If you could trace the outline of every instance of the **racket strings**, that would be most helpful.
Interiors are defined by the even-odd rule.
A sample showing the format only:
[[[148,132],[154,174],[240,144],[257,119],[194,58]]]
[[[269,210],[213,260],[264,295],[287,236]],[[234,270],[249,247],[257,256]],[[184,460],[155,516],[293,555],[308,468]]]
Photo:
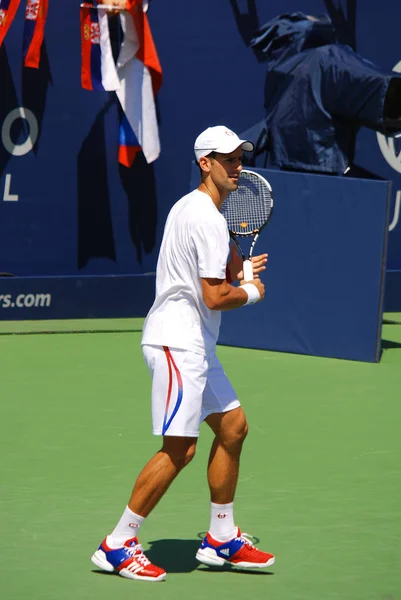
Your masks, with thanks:
[[[222,212],[227,222],[229,230],[238,235],[249,235],[260,229],[268,220],[272,211],[273,205],[273,198],[268,186],[257,178],[250,177],[248,172],[247,177],[240,177],[238,189],[230,194],[224,203],[222,208]]]

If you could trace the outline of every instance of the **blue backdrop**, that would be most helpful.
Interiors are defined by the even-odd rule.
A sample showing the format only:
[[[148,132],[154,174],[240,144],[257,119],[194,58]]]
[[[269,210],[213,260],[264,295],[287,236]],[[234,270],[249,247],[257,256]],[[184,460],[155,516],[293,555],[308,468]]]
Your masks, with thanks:
[[[71,276],[144,273],[154,270],[165,217],[172,204],[189,189],[193,141],[199,132],[209,125],[223,123],[240,133],[263,117],[265,69],[244,42],[245,33],[279,14],[301,10],[308,14],[330,13],[345,33],[353,26],[342,17],[356,1],[290,0],[234,0],[223,2],[209,0],[199,3],[175,0],[169,3],[153,0],[148,15],[163,69],[163,84],[158,97],[161,155],[155,163],[148,166],[140,155],[131,170],[118,166],[118,117],[115,93],[83,91],[80,84],[79,1],[59,0],[50,4],[40,71],[22,68],[23,3],[0,51],[0,69],[2,80],[0,92],[0,271],[20,276]],[[392,181],[387,268],[393,272],[401,271],[401,226],[399,219],[401,168],[397,143],[377,136],[375,132],[364,130],[358,135],[356,157],[358,164],[379,176]],[[357,51],[380,66],[391,69],[399,63],[398,34],[401,6],[391,0],[384,0],[379,4],[359,5],[356,12],[355,39]],[[355,215],[355,229],[362,227],[361,215]]]
[[[262,303],[236,311],[224,312],[219,340],[221,344],[374,362],[380,360],[381,344],[381,329],[383,302],[384,268],[387,239],[389,183],[385,182],[257,169],[271,183],[276,201],[271,221],[262,232],[255,248],[255,253],[269,251],[268,267],[263,277],[267,295]],[[199,179],[198,168],[193,166],[193,185]]]

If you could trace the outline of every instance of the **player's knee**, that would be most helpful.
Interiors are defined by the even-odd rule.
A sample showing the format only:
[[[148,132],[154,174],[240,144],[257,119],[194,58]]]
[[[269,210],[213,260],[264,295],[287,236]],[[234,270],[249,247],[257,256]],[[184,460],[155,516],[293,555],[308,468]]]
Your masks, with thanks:
[[[195,455],[196,449],[196,441],[187,441],[184,439],[177,441],[171,442],[170,440],[164,443],[162,450],[169,455],[170,459],[175,466],[177,470],[181,470],[191,462]]]
[[[249,429],[248,424],[246,421],[243,427],[242,434],[242,441],[244,441],[248,434]]]
[[[232,426],[228,432],[227,431],[222,440],[224,447],[230,452],[234,452],[240,449],[248,433],[248,425],[245,419],[241,419]]]
[[[173,454],[169,454],[172,460],[178,470],[182,470],[185,467],[191,462],[195,455],[195,445],[188,448],[184,451]]]
[[[240,424],[236,432],[237,440],[237,442],[242,444],[247,436],[248,432],[248,424],[246,420],[244,422]]]
[[[180,454],[179,460],[182,466],[182,468],[186,466],[191,462],[195,455],[196,449],[196,444],[191,444],[185,451],[181,456]]]

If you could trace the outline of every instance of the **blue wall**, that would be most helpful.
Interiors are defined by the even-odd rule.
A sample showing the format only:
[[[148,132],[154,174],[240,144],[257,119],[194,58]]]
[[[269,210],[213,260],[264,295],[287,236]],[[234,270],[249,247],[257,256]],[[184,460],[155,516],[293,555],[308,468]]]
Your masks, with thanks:
[[[223,314],[220,343],[238,346],[374,362],[380,360],[383,300],[388,224],[389,188],[388,182],[259,170],[272,184],[275,200],[274,217],[263,231],[256,247],[256,253],[269,250],[268,268],[263,278],[267,289],[266,298],[262,303]],[[0,320],[121,317],[145,315],[154,298],[154,275],[118,275],[114,276],[57,277],[26,277],[4,278],[0,290]],[[198,167],[192,163],[192,186],[196,187],[199,176]],[[245,239],[241,244],[247,248]]]
[[[158,99],[162,154],[150,167],[139,156],[131,170],[120,168],[117,162],[118,115],[115,94],[84,91],[80,85],[79,1],[59,0],[51,4],[46,31],[46,50],[40,71],[22,69],[22,51],[23,3],[0,52],[0,66],[3,84],[0,90],[0,124],[13,109],[23,106],[32,110],[39,125],[39,136],[33,150],[21,156],[13,156],[0,143],[0,271],[22,276],[66,275],[70,276],[145,273],[154,270],[165,217],[174,201],[189,190],[193,140],[202,129],[211,124],[223,123],[240,132],[263,117],[263,93],[265,69],[244,44],[239,27],[245,27],[248,6],[254,4],[260,25],[279,13],[301,10],[309,14],[326,14],[329,3],[322,0],[288,0],[221,2],[209,0],[199,3],[177,0],[170,2],[153,0],[149,10],[149,18],[163,69],[164,80]],[[363,56],[391,70],[401,58],[398,47],[398,25],[401,15],[401,4],[385,0],[378,5],[358,4],[356,25],[356,48]],[[361,166],[393,182],[390,206],[390,227],[387,266],[394,271],[401,270],[401,223],[395,219],[396,194],[401,188],[401,167],[395,157],[391,167],[383,155],[375,133],[365,130],[358,136],[357,161]],[[26,122],[17,118],[10,131],[11,138],[19,145],[27,139]],[[242,16],[238,22],[233,6],[238,6]],[[334,3],[346,10],[346,1]],[[362,226],[359,216],[355,227]]]
[[[383,300],[390,183],[385,182],[257,169],[271,183],[275,199],[274,212],[271,221],[262,232],[255,248],[255,253],[268,251],[269,257],[268,266],[263,278],[266,288],[265,300],[258,305],[241,308],[241,316],[236,310],[223,313],[219,340],[221,344],[374,362],[380,360]],[[198,179],[197,166],[193,166],[193,183]]]

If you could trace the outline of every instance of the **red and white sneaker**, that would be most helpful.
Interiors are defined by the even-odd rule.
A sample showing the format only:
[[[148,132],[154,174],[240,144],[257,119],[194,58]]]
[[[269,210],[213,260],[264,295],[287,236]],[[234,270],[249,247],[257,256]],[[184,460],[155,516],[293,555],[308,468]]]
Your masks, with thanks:
[[[227,563],[233,566],[245,568],[261,568],[268,567],[274,564],[275,558],[273,555],[262,551],[255,547],[245,534],[242,534],[238,527],[237,537],[227,542],[222,543],[212,538],[209,533],[205,536],[195,558],[202,563],[211,566],[221,566]]]
[[[109,572],[115,572],[124,577],[137,580],[150,581],[162,581],[166,579],[166,572],[161,568],[152,564],[143,551],[142,547],[138,542],[138,538],[131,538],[125,542],[124,546],[116,549],[111,549],[107,544],[105,539],[91,558],[92,562],[97,566],[102,569]]]

